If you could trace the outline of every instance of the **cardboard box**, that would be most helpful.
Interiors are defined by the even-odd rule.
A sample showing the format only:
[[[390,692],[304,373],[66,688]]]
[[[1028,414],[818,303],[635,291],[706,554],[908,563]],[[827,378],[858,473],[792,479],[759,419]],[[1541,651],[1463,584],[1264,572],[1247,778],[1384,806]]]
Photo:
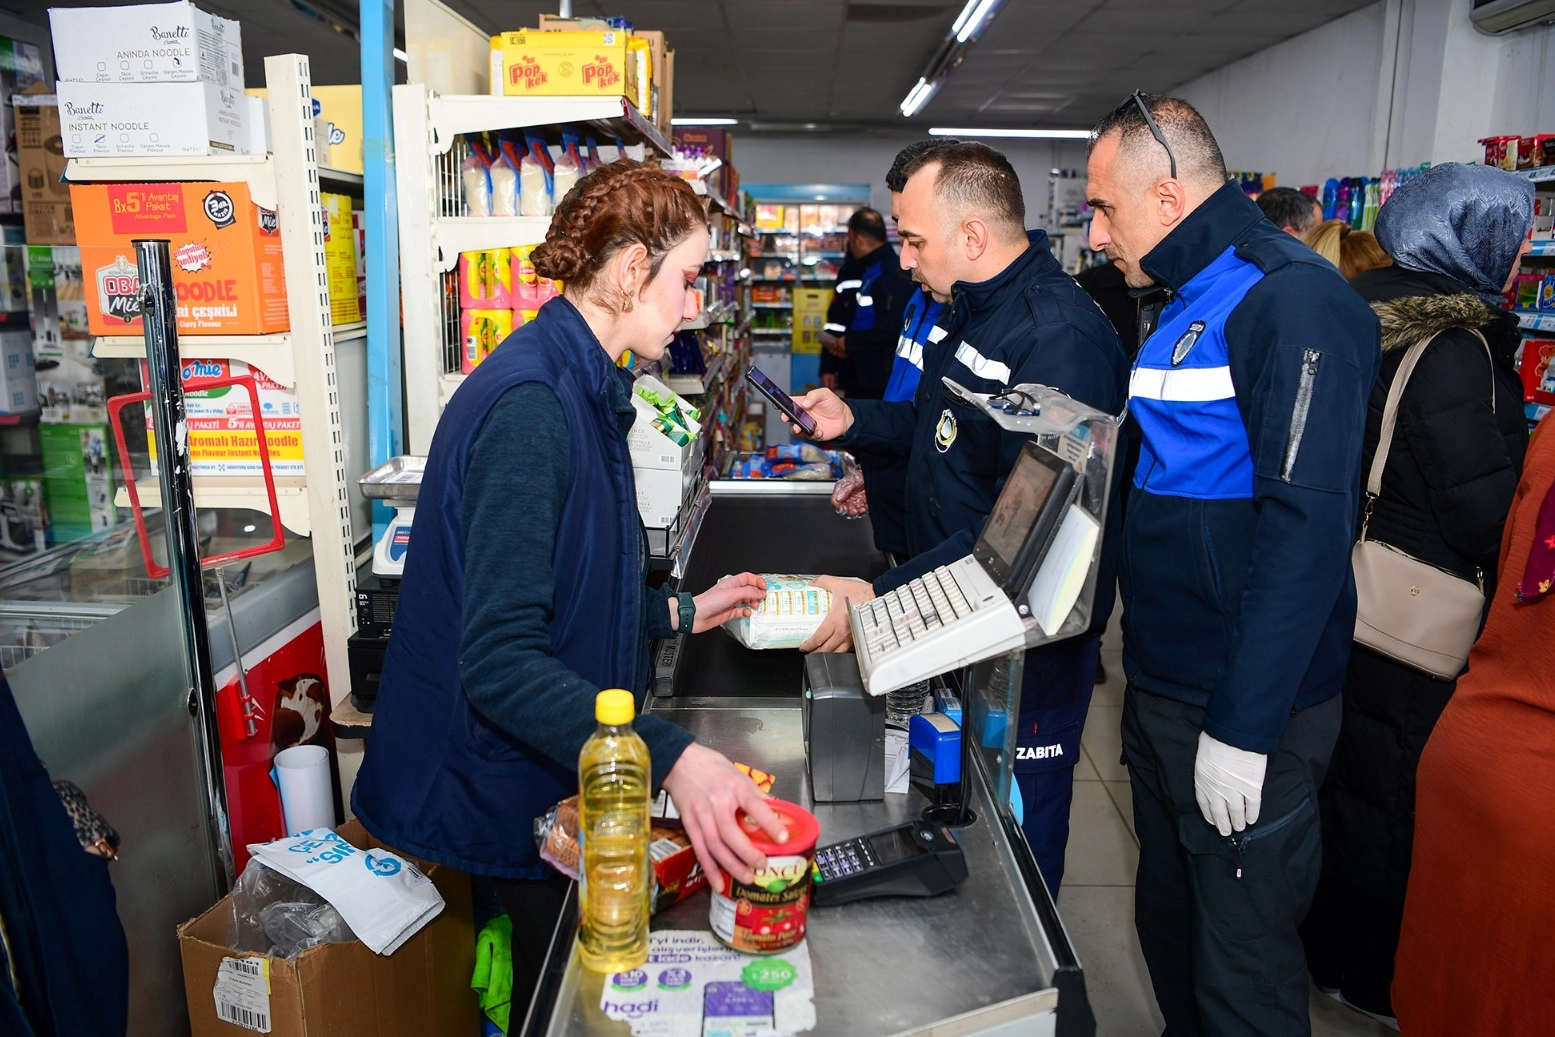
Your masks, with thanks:
[[[96,335],[139,334],[142,325],[133,238],[169,238],[172,244],[179,331],[184,334],[268,334],[287,330],[289,323],[281,243],[276,215],[252,203],[246,184],[213,182],[177,184],[75,184],[70,187],[85,280],[90,332]]]
[[[40,92],[17,95],[13,98],[22,206],[28,243],[35,245],[75,245],[75,232],[68,185],[63,179],[66,162],[61,135],[57,95]],[[41,92],[46,89],[40,84],[32,89]]]
[[[447,902],[443,911],[390,957],[376,955],[360,942],[321,945],[307,950],[290,961],[227,948],[230,896],[178,929],[191,1037],[234,1037],[246,1031],[218,1016],[214,989],[225,959],[238,961],[227,969],[241,969],[265,977],[269,990],[264,999],[270,1033],[276,1037],[422,1037],[430,1035],[479,1033],[479,1003],[470,988],[475,949],[469,876],[461,871],[417,861]],[[336,830],[351,844],[367,850],[381,846],[354,820]]]
[[[28,91],[44,82],[41,51],[34,45],[0,37],[0,153],[0,212],[23,212],[23,207],[14,111],[11,102],[13,95]]]
[[[619,31],[587,32],[546,32],[526,30],[501,34],[492,38],[492,82],[502,82],[502,93],[512,96],[633,96],[633,72],[628,63],[627,33]]]
[[[365,318],[359,306],[355,238],[352,222],[352,199],[343,195],[324,193],[321,197],[324,210],[324,245],[332,324],[339,325],[359,322]]]
[[[361,86],[357,85],[313,85],[310,91],[319,111],[316,117],[315,147],[317,163],[321,166],[360,174],[364,173],[363,144],[363,107]],[[267,93],[266,88],[250,88],[245,91],[250,97],[261,100],[261,108],[266,114],[266,127],[268,132]]]
[[[35,414],[39,411],[35,362],[31,332],[26,330],[0,332],[0,414],[9,415]]]
[[[685,494],[684,481],[679,471],[663,469],[634,469],[638,509],[644,525],[650,528],[663,528],[673,526],[677,521]]]
[[[186,391],[185,398],[191,473],[211,475],[258,475],[264,472],[258,448],[252,400],[245,387],[235,386]],[[199,378],[221,378],[251,375],[256,383],[272,473],[276,476],[304,476],[300,407],[295,389],[284,387],[267,377],[262,371],[240,361],[186,359],[182,366],[183,381]]]
[[[39,432],[44,470],[43,479],[50,515],[50,542],[66,543],[85,538],[116,523],[116,510],[114,506],[114,469],[111,463],[112,438],[106,425],[64,424],[41,424]]]
[[[643,112],[667,137],[670,132],[670,117],[672,112],[673,52],[669,50],[663,33],[655,30],[634,29],[631,34],[647,40],[650,45],[650,90],[652,99],[648,110]],[[596,18],[568,18],[542,13],[538,18],[540,30],[546,32],[565,32],[609,30],[611,26]]]
[[[242,91],[244,75],[239,22],[207,14],[188,2],[92,8],[54,8],[49,11],[52,38],[55,42],[56,74],[60,80],[89,83],[191,82],[203,80]]]
[[[64,156],[71,157],[200,156],[211,154],[248,154],[256,147],[250,125],[249,101],[242,92],[207,82],[169,83],[109,84],[58,82],[57,87]]]

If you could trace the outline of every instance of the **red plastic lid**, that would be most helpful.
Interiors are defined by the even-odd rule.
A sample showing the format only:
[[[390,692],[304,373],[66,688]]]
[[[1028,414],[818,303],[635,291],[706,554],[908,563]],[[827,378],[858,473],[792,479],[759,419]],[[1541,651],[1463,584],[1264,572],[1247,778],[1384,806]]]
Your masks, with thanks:
[[[793,803],[777,799],[769,799],[766,804],[777,813],[787,828],[789,837],[786,842],[779,843],[772,840],[749,816],[742,813],[738,819],[741,828],[759,851],[768,856],[808,854],[817,843],[820,832],[819,820],[805,809]]]

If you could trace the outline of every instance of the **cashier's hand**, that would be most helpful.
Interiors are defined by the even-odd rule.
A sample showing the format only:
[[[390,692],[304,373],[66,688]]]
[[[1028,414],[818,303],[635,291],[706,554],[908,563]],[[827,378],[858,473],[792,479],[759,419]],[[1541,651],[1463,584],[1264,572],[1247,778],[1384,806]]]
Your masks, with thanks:
[[[847,404],[830,389],[817,389],[795,399],[795,403],[815,420],[817,427],[812,439],[823,442],[839,438],[847,432],[853,423],[854,416]],[[792,429],[796,435],[810,435],[795,424]]]
[[[848,621],[848,612],[852,605],[871,600],[876,596],[870,583],[862,580],[829,576],[819,576],[811,584],[828,590],[832,596],[831,606],[826,617],[811,638],[799,646],[802,652],[847,652],[852,650],[851,630]]]
[[[692,633],[699,633],[721,625],[730,619],[748,617],[751,613],[751,606],[759,603],[766,597],[766,585],[761,576],[748,572],[733,576],[725,577],[703,593],[695,596],[696,611]],[[676,611],[672,600],[671,611]]]
[[[766,804],[766,797],[745,772],[741,772],[722,754],[693,742],[685,749],[662,784],[674,800],[683,825],[712,888],[721,892],[725,887],[724,874],[731,874],[744,884],[753,881],[753,870],[765,866],[765,856],[755,848],[737,821],[741,813],[750,817],[773,841],[786,842],[788,833],[780,817]]]

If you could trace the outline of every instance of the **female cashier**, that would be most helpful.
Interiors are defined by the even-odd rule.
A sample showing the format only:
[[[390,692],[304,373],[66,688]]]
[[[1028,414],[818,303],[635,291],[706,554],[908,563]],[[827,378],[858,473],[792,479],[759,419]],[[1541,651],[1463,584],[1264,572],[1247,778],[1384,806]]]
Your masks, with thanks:
[[[420,488],[416,522],[366,755],[352,797],[354,811],[371,834],[393,848],[492,878],[513,922],[515,1012],[528,1003],[566,888],[537,854],[533,821],[578,788],[577,756],[595,726],[594,697],[601,688],[647,689],[650,638],[713,628],[763,598],[764,584],[752,574],[728,578],[694,599],[646,588],[646,538],[639,518],[626,434],[634,419],[629,377],[616,364],[626,350],[656,360],[697,306],[691,288],[707,256],[709,237],[703,205],[686,181],[629,161],[618,161],[585,176],[561,202],[533,260],[540,275],[565,282],[565,290],[482,362],[453,396],[438,425]],[[725,871],[746,880],[762,859],[735,821],[743,810],[779,841],[784,828],[749,778],[683,729],[647,714],[635,722],[651,753],[654,783],[672,794],[704,870],[717,889]]]

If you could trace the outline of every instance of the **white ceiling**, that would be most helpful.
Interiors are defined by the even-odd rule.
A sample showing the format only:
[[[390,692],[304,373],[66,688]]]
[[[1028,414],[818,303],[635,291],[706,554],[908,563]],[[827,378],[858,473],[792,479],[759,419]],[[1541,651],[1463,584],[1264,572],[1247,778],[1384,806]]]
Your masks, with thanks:
[[[898,118],[897,106],[928,63],[960,9],[962,0],[574,0],[575,15],[622,14],[639,26],[664,30],[677,54],[675,95],[677,114],[733,115],[775,133],[811,124],[820,129],[896,129],[937,125],[1088,127],[1135,88],[1161,92],[1364,6],[1372,0],[1010,0],[935,99],[909,124]],[[263,55],[291,51],[310,54],[315,82],[357,82],[360,74],[356,41],[297,9],[300,5],[327,12],[344,24],[354,23],[357,0],[199,0],[200,7],[242,21],[249,85],[260,85]],[[493,32],[530,26],[558,4],[528,0],[444,0],[477,25]],[[25,20],[46,24],[42,2],[12,13]],[[51,6],[95,6],[107,0],[49,0]],[[22,0],[0,0],[0,10],[22,6]]]

